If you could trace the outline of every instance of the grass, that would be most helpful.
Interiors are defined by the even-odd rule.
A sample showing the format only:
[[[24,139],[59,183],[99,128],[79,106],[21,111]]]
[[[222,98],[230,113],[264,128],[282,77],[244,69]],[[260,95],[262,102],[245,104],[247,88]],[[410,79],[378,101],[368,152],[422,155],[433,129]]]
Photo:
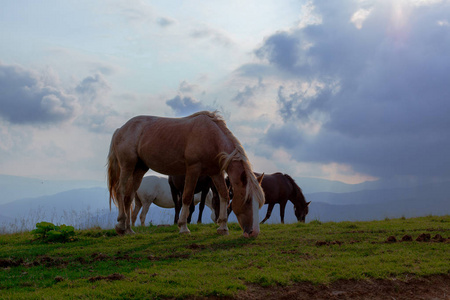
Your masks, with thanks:
[[[137,234],[133,236],[117,236],[113,230],[103,230],[99,228],[77,231],[75,242],[47,244],[32,242],[32,235],[27,232],[0,236],[0,299],[69,298],[73,299],[174,298],[183,298],[191,296],[231,296],[247,288],[248,283],[263,286],[286,286],[301,282],[311,282],[315,284],[327,284],[340,279],[397,278],[401,279],[407,276],[423,276],[437,274],[450,274],[450,253],[449,240],[438,242],[432,239],[427,242],[419,242],[414,240],[422,233],[429,233],[433,238],[437,233],[446,238],[450,237],[450,216],[430,217],[364,222],[321,223],[317,221],[308,223],[261,225],[261,235],[256,239],[243,239],[241,230],[237,224],[229,224],[230,236],[217,236],[215,224],[190,225],[191,235],[179,235],[176,226],[152,226],[135,228]],[[394,235],[399,241],[405,235],[413,236],[413,241],[386,243],[387,238]]]

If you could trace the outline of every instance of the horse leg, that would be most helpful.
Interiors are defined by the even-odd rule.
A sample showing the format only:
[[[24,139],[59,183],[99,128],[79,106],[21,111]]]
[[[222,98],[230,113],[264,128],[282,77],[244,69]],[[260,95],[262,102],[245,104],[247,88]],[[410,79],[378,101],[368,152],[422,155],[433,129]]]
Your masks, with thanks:
[[[266,220],[270,218],[272,211],[274,207],[274,203],[269,203],[266,215],[264,219],[259,223],[262,224],[266,221]]]
[[[126,212],[125,217],[125,233],[128,234],[136,234],[131,228],[131,205],[134,198],[135,198],[136,192],[139,187],[141,182],[144,175],[149,169],[138,164],[136,165],[132,176],[129,176],[125,187],[124,202],[124,211]]]
[[[150,206],[152,202],[153,201],[147,201],[149,202],[145,202],[143,205],[142,211],[140,215],[141,226],[145,226],[145,224],[146,216],[149,210]]]
[[[131,201],[134,198],[131,198],[132,190],[132,171],[124,168],[120,170],[119,182],[118,195],[118,207],[119,211],[117,219],[117,224],[115,225],[115,229],[118,234],[122,235],[126,233],[127,226],[126,221],[128,221],[129,223],[130,206],[124,204]]]
[[[136,193],[134,200],[134,208],[132,208],[132,226],[135,226],[135,223],[140,210],[142,206],[142,202]]]
[[[280,215],[281,223],[284,224],[284,220],[285,210],[286,204],[287,202],[285,201],[283,202],[281,202],[280,205]]]
[[[192,216],[195,210],[195,207],[194,198],[192,198],[189,208],[189,214],[187,219],[187,223],[190,224],[191,222]]]
[[[175,209],[174,224],[177,224],[179,219],[179,216],[181,208],[181,199],[180,195],[178,191],[173,184],[172,184],[169,179],[169,182],[172,198],[174,205]]]
[[[202,215],[205,205],[206,197],[209,191],[209,187],[207,190],[203,190],[201,193],[201,200],[199,206],[199,214],[197,222],[197,224],[201,224],[202,222]]]
[[[210,187],[213,193],[212,201],[212,205],[214,212],[215,217],[214,222],[218,222],[220,210],[220,198],[217,190],[214,184],[211,184],[211,187]]]
[[[200,168],[191,167],[186,170],[185,182],[184,189],[182,197],[182,203],[183,201],[180,217],[178,221],[178,226],[180,229],[179,233],[191,233],[187,226],[187,220],[189,212],[189,208],[194,196],[194,192],[200,172]]]
[[[224,178],[222,172],[221,174],[213,176],[212,179],[215,186],[219,195],[220,200],[220,204],[219,217],[217,221],[219,225],[217,232],[222,235],[228,235],[229,233],[227,225],[227,210],[229,199],[228,189],[227,189]]]

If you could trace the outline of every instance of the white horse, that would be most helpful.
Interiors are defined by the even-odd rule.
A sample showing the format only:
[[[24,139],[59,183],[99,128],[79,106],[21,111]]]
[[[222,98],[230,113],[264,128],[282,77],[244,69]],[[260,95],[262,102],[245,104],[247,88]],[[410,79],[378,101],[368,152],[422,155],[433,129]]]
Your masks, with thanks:
[[[153,203],[158,206],[164,208],[174,208],[175,206],[169,184],[167,178],[155,176],[145,176],[143,179],[136,193],[134,200],[134,208],[132,208],[132,223],[135,227],[135,223],[140,210],[142,209],[140,216],[141,226],[145,226],[145,219],[151,204]],[[211,218],[214,222],[215,216],[212,206],[212,193],[210,190],[204,203],[212,210]],[[194,195],[194,203],[195,205],[200,202],[200,194]]]

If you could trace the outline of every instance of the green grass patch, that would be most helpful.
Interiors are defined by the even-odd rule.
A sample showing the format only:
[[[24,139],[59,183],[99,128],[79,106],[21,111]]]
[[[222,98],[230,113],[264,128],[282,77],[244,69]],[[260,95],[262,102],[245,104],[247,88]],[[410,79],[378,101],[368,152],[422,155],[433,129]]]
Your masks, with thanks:
[[[76,239],[69,243],[36,243],[32,233],[0,235],[0,299],[69,298],[73,299],[172,298],[183,298],[191,296],[232,296],[252,283],[262,286],[287,286],[300,282],[311,282],[315,284],[327,284],[340,279],[380,279],[439,274],[450,274],[450,216],[431,217],[363,222],[322,223],[318,221],[307,223],[262,225],[259,237],[255,239],[244,239],[238,224],[229,224],[230,236],[216,235],[216,224],[190,225],[191,235],[179,235],[177,226],[152,226],[135,228],[137,234],[133,236],[117,236],[114,230],[104,230],[96,228],[76,232]],[[421,242],[415,240],[423,233],[430,235],[430,240]],[[410,236],[412,241],[401,241],[406,236]],[[392,236],[397,241],[388,241]]]

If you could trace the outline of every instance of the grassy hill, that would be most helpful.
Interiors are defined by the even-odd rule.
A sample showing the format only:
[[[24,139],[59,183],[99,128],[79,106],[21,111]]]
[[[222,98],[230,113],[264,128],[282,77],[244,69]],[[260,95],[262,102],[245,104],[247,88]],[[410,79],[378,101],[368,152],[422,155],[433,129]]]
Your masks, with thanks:
[[[35,241],[30,233],[0,235],[0,299],[67,298],[83,299],[166,298],[223,297],[250,298],[252,291],[263,289],[266,294],[277,290],[292,291],[293,287],[307,288],[306,292],[323,290],[337,282],[373,282],[377,280],[401,282],[437,276],[446,283],[450,282],[450,216],[441,216],[366,222],[322,223],[315,221],[305,224],[279,224],[261,225],[261,235],[256,239],[245,239],[241,237],[242,232],[237,224],[229,224],[230,236],[220,236],[216,234],[216,224],[190,225],[191,235],[179,235],[176,226],[153,226],[136,229],[137,235],[118,237],[113,230],[94,229],[78,231],[74,242],[47,244]],[[445,289],[445,284],[439,288]]]

